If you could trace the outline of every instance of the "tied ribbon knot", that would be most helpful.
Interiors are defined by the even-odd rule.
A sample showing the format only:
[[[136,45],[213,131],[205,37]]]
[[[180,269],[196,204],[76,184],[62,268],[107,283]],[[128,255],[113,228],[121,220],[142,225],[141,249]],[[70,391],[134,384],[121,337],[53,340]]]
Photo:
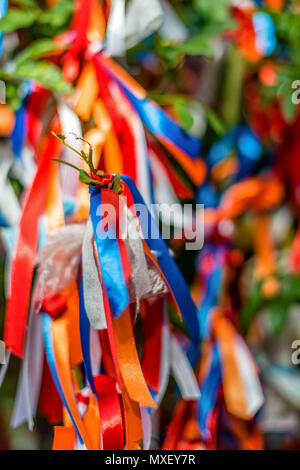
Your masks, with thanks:
[[[47,313],[51,318],[55,319],[60,318],[67,308],[67,303],[65,298],[60,295],[55,295],[51,297],[46,297],[43,299],[41,311]]]
[[[92,172],[90,172],[90,175],[92,179],[99,181],[99,186],[102,187],[109,184],[113,181],[113,175],[106,173],[105,173],[102,175]]]

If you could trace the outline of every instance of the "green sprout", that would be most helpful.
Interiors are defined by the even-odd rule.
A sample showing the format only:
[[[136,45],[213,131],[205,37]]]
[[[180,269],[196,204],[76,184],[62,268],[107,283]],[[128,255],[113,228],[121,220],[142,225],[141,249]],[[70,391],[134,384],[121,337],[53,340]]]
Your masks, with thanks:
[[[72,133],[75,137],[75,140],[80,140],[86,143],[89,147],[88,154],[84,150],[79,151],[67,143],[66,142],[66,136],[52,132],[52,134],[62,142],[64,146],[68,147],[71,150],[81,159],[87,164],[90,170],[90,174],[86,171],[67,161],[55,158],[50,159],[52,160],[64,164],[73,168],[79,172],[79,178],[82,183],[87,184],[91,184],[96,186],[100,186],[104,183],[100,179],[109,176],[102,171],[94,168],[93,161],[93,150],[92,146],[88,141],[81,137],[78,137],[76,134]],[[111,189],[117,194],[119,194],[122,188],[122,184],[120,178],[120,174],[118,173],[113,176],[111,183]],[[97,179],[92,175],[96,175],[99,179]]]

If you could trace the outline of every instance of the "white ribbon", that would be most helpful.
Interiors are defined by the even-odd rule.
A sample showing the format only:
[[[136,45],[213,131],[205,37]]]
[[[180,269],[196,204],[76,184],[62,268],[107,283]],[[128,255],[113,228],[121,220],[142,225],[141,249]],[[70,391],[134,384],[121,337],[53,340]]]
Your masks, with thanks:
[[[94,255],[93,244],[93,229],[91,219],[88,219],[82,247],[82,266],[83,280],[84,302],[85,307],[88,318],[92,327],[97,330],[106,329],[107,327],[103,299],[102,287],[100,281],[97,267]]]
[[[109,56],[116,57],[122,57],[125,53],[125,0],[112,0],[111,5],[111,9],[107,26],[106,35],[106,52]]]
[[[42,375],[43,367],[43,338],[41,316],[33,307],[30,313],[24,356],[22,363],[13,413],[11,421],[11,426],[15,428],[27,421],[29,429],[32,430],[34,425],[33,419],[36,412],[39,398]],[[33,300],[32,305],[36,304]]]
[[[47,240],[47,244],[41,247],[38,251],[36,259],[38,266],[38,282],[40,287],[41,297],[55,295],[68,288],[71,282],[76,280],[80,262],[82,243],[85,230],[85,224],[77,224],[73,223],[62,227],[50,233]]]
[[[128,5],[126,13],[126,47],[129,48],[141,41],[159,28],[163,20],[163,11],[159,0],[131,0]]]
[[[170,332],[169,327],[166,310],[166,306],[164,306],[164,313],[162,329],[161,355],[160,368],[160,379],[159,384],[160,384],[158,393],[154,399],[156,404],[159,405],[165,393],[168,384],[170,371],[171,360],[170,353],[171,355],[170,346]]]
[[[139,311],[139,302],[141,298],[148,298],[153,295],[154,285],[151,281],[150,273],[148,267],[144,251],[141,234],[136,221],[133,215],[124,203],[123,210],[124,210],[120,225],[122,225],[122,219],[125,218],[126,226],[125,225],[126,231],[124,234],[127,251],[129,256],[132,269],[128,287],[130,299],[131,302],[135,302],[137,307],[137,311]]]
[[[8,179],[8,173],[12,165],[13,161],[11,153],[7,146],[1,146],[0,173],[0,212],[9,226],[16,226],[19,220],[21,212],[20,205],[12,187]]]
[[[62,128],[63,134],[67,137],[66,142],[75,148],[80,151],[82,147],[82,141],[76,139],[72,132],[78,137],[82,137],[82,130],[80,120],[76,114],[71,110],[69,106],[62,102],[58,103],[58,112]],[[73,169],[66,165],[60,165],[59,172],[60,170],[60,177],[63,197],[74,197],[76,194],[79,182],[78,177],[78,173]],[[68,162],[78,166],[78,160],[72,150],[64,146],[63,151],[63,159]]]
[[[173,334],[170,341],[171,353],[171,364],[173,375],[178,385],[182,395],[183,399],[188,400],[198,400],[200,397],[200,392],[199,387],[197,382],[192,368],[176,338]]]
[[[35,175],[37,166],[34,157],[34,153],[26,143],[22,149],[21,156],[21,160],[15,159],[13,168],[14,174],[21,182],[25,187],[29,187],[32,183]]]
[[[10,294],[10,283],[12,263],[17,235],[17,227],[10,227],[6,228],[1,228],[1,238],[6,251],[5,270],[5,290],[6,298],[8,298]]]
[[[90,330],[90,348],[91,368],[93,376],[97,375],[99,374],[102,356],[101,343],[100,345],[99,337],[97,331],[92,328]]]
[[[251,354],[248,349],[244,341],[241,337],[237,336],[234,344],[235,350],[235,355],[236,361],[240,375],[241,376],[244,388],[246,400],[247,411],[249,415],[254,416],[263,404],[264,402],[264,397],[259,379],[257,373],[254,361]]]
[[[177,15],[174,10],[166,0],[162,0],[163,16],[163,23],[159,29],[159,33],[163,39],[178,42],[185,40],[188,36],[188,30],[180,19]]]
[[[1,366],[0,375],[0,387],[1,387],[3,382],[6,375],[7,370],[9,365],[11,354],[8,350],[5,355],[5,361],[2,367]]]
[[[151,418],[149,413],[146,407],[140,407],[142,423],[143,431],[143,450],[149,450],[151,443],[152,427]]]

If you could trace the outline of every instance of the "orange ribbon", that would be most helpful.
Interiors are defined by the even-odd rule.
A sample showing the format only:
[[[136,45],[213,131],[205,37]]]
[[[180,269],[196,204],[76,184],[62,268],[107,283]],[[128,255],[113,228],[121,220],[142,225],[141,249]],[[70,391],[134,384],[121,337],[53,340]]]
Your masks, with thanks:
[[[52,450],[74,450],[75,442],[75,431],[74,427],[60,426],[55,426],[54,429],[54,438],[53,443]]]
[[[117,319],[113,319],[112,323],[113,327],[114,338],[119,364],[121,375],[125,386],[129,396],[132,400],[137,402],[141,405],[156,408],[156,405],[152,398],[144,378],[136,347],[132,326],[130,314],[130,310],[126,309]]]
[[[250,419],[247,407],[244,387],[241,378],[237,363],[235,357],[234,345],[236,340],[237,334],[234,328],[226,318],[222,314],[216,307],[213,314],[213,331],[217,341],[220,352],[222,372],[222,381],[225,401],[228,411],[234,415],[243,419]]]
[[[68,320],[64,316],[51,323],[54,352],[56,361],[57,371],[62,390],[64,394],[71,414],[83,440],[88,450],[93,450],[93,445],[89,434],[82,420],[77,407],[76,399],[72,377],[69,340],[68,325]]]

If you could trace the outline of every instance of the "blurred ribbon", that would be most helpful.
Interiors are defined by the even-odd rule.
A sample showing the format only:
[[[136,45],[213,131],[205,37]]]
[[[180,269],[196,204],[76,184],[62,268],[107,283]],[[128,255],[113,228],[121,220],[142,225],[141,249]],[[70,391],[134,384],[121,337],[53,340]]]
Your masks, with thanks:
[[[2,0],[2,1],[0,5],[0,18],[4,17],[7,11],[8,5],[8,0]],[[0,33],[0,57],[1,57],[3,50],[3,35],[4,34]]]

